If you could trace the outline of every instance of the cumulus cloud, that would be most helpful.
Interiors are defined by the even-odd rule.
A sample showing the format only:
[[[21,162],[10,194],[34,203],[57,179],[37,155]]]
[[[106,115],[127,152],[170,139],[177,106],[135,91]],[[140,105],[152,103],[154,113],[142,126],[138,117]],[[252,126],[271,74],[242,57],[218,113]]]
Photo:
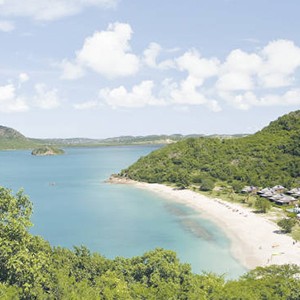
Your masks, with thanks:
[[[202,87],[205,81],[206,80],[217,75],[220,63],[218,59],[214,58],[209,59],[201,57],[200,53],[193,49],[183,54],[183,55],[176,59],[177,66],[180,71],[184,71],[188,73],[187,77],[178,84],[174,85],[172,89],[170,89],[170,99],[171,103],[183,105],[205,105],[210,109],[214,111],[220,111],[221,109],[217,101],[217,100],[210,98]]]
[[[27,104],[26,105],[26,100],[22,97],[17,96],[15,86],[12,84],[6,84],[8,85],[0,86],[0,112],[8,113],[19,112],[23,112],[28,110],[29,108]]]
[[[140,57],[132,53],[129,44],[132,34],[132,30],[129,24],[121,23],[109,24],[107,30],[97,32],[86,39],[82,48],[77,52],[74,61],[65,60],[62,64],[64,72],[61,78],[68,79],[80,78],[86,69],[91,69],[108,78],[113,78],[132,75],[136,74],[140,68],[150,68],[158,71],[172,69],[173,78],[167,78],[157,85],[152,80],[145,80],[129,89],[124,85],[114,88],[101,88],[99,95],[101,101],[115,108],[120,107],[143,107],[149,105],[166,105],[180,107],[195,105],[204,106],[213,111],[220,111],[225,101],[236,108],[245,110],[255,106],[298,105],[299,90],[293,86],[299,73],[297,73],[300,66],[300,48],[291,41],[285,40],[272,41],[260,49],[256,49],[251,52],[246,52],[241,49],[232,50],[223,61],[214,57],[210,58],[204,57],[195,49],[188,50],[176,58],[162,60],[158,59],[164,54],[164,58],[169,52],[156,43],[150,43]],[[96,100],[86,103],[76,104],[75,109],[88,109],[100,105]]]
[[[220,98],[225,100],[233,106],[239,109],[248,109],[254,106],[298,105],[300,100],[297,100],[299,90],[291,88],[298,73],[296,73],[300,66],[300,48],[295,45],[292,41],[284,40],[277,40],[269,43],[260,50],[255,53],[246,53],[239,49],[232,51],[227,57],[225,61],[220,67],[218,79],[215,86],[216,92]]]
[[[68,60],[64,60],[60,65],[61,69],[62,69],[62,73],[60,78],[66,80],[71,80],[78,79],[84,76],[85,73],[82,67],[79,65],[75,63],[69,62]]]
[[[178,65],[179,70],[188,72],[189,76],[193,78],[197,81],[197,85],[202,85],[205,79],[215,76],[217,74],[220,63],[218,59],[214,58],[209,59],[201,57],[200,53],[194,49],[185,53],[180,57],[176,59],[177,67]]]
[[[295,45],[292,41],[284,40],[278,40],[269,43],[257,53],[246,53],[239,49],[232,51],[228,56],[226,60],[220,69],[220,74],[216,86],[220,90],[224,91],[251,90],[258,87],[263,88],[279,88],[288,86],[293,83],[295,70],[300,67],[300,48]]]
[[[99,97],[102,101],[113,108],[124,107],[133,108],[149,106],[169,106],[173,105],[177,106],[198,105],[204,105],[214,111],[219,111],[220,107],[217,101],[206,98],[206,96],[196,90],[196,83],[185,80],[181,86],[169,79],[164,80],[159,88],[156,87],[153,81],[143,81],[139,84],[134,86],[130,92],[123,86],[113,89],[105,88],[100,90]],[[158,90],[158,92],[154,91]]]
[[[6,32],[10,32],[14,30],[15,28],[15,26],[13,22],[9,21],[1,21],[0,19],[0,31]]]
[[[44,84],[36,84],[35,86],[35,90],[36,94],[34,97],[34,101],[36,106],[43,109],[52,109],[56,108],[60,106],[60,102],[57,89],[48,89],[46,85]]]
[[[108,26],[107,30],[96,32],[85,40],[82,49],[76,52],[76,60],[72,63],[65,60],[62,64],[63,72],[62,77],[66,79],[75,79],[82,75],[82,68],[88,68],[110,79],[118,77],[130,76],[136,74],[139,69],[140,61],[138,57],[131,52],[131,48],[129,42],[133,33],[130,25],[125,23],[113,23]]]
[[[99,95],[100,99],[104,100],[105,103],[114,108],[121,107],[138,107],[158,105],[165,105],[165,101],[154,96],[153,93],[154,83],[151,81],[144,81],[137,85],[133,86],[132,90],[128,91],[124,86],[117,87],[119,88],[111,89],[106,88],[100,90]]]
[[[150,44],[146,50],[144,50],[144,55],[143,59],[145,64],[149,67],[151,68],[155,68],[163,70],[173,68],[175,65],[174,61],[170,59],[164,60],[159,63],[157,63],[157,58],[162,51],[163,50],[161,46],[159,44],[152,42],[154,43],[150,43]]]
[[[218,89],[227,91],[234,90],[249,90],[253,89],[255,85],[254,81],[253,76],[259,69],[262,63],[262,59],[255,53],[249,54],[239,49],[236,49],[229,54],[225,62],[221,67],[219,73],[219,77],[216,86]]]
[[[263,96],[258,96],[251,91],[248,91],[244,93],[238,94],[223,93],[222,95],[224,99],[226,99],[230,104],[239,109],[243,110],[247,110],[253,107],[259,107],[282,106],[290,106],[288,105],[299,106],[300,104],[300,89],[292,89],[282,94],[267,94]]]
[[[261,80],[263,87],[270,88],[274,88],[288,86],[292,84],[293,80],[293,74],[300,65],[300,48],[295,45],[292,41],[286,40],[278,40],[269,43],[261,52],[262,58],[265,60],[261,68],[258,72],[259,79]]]
[[[118,1],[118,0],[54,0],[49,1],[49,0],[4,0],[0,2],[0,15],[9,16],[16,17],[14,16],[29,17],[35,19],[35,20],[50,21],[68,16],[74,15],[80,13],[84,9],[89,7],[108,8],[115,7]]]
[[[189,105],[205,105],[210,109],[214,111],[220,111],[221,109],[217,101],[218,100],[211,99],[205,95],[205,91],[199,91],[198,88],[203,84],[202,79],[198,79],[192,76],[188,76],[186,79],[181,82],[179,86],[173,88],[170,93],[171,98],[170,99],[172,104]]]

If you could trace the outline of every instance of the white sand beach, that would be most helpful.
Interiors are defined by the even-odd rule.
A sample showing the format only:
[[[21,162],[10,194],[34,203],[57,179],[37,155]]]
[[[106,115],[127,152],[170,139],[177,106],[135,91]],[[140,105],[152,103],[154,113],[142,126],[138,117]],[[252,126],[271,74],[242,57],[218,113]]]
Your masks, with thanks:
[[[140,188],[146,189],[159,194],[161,196],[186,205],[200,212],[202,217],[207,218],[214,222],[217,226],[221,228],[231,241],[231,250],[233,255],[242,265],[248,269],[252,269],[258,266],[265,266],[275,264],[296,264],[300,265],[300,242],[294,243],[294,240],[289,236],[278,233],[279,228],[276,224],[262,215],[254,213],[249,209],[240,205],[231,203],[215,198],[210,198],[190,190],[177,190],[165,185],[143,183],[115,178],[110,182],[115,183],[121,183],[132,184]]]

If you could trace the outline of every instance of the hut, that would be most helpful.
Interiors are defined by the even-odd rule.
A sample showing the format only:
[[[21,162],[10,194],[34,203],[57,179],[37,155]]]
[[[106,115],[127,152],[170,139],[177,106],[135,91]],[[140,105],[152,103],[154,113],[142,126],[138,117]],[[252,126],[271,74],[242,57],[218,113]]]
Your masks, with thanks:
[[[258,194],[264,194],[270,192],[274,193],[274,190],[272,188],[268,187],[267,188],[263,188],[263,189],[258,191]]]
[[[273,201],[276,202],[274,203],[281,205],[288,204],[286,205],[291,205],[296,201],[298,200],[294,198],[295,197],[289,196],[284,195],[283,197],[279,197]]]
[[[292,195],[294,197],[300,197],[300,188],[294,188],[290,190],[285,193]]]
[[[246,193],[250,194],[255,193],[257,192],[258,188],[254,186],[245,186],[241,191],[241,193]]]
[[[274,196],[275,194],[275,192],[273,191],[268,191],[262,194],[260,194],[260,196],[266,198],[270,198]]]
[[[277,185],[272,188],[276,193],[282,193],[287,189],[285,187],[280,185]]]

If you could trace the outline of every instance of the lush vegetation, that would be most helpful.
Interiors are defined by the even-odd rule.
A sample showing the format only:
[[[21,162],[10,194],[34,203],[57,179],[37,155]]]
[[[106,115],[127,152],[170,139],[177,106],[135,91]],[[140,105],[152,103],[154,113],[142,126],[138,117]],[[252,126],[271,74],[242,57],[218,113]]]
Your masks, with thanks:
[[[300,186],[300,110],[283,116],[255,134],[244,137],[231,139],[217,138],[190,138],[164,147],[139,160],[127,169],[122,171],[120,175],[136,180],[152,183],[166,183],[175,184],[180,187],[186,187],[190,185],[205,185],[205,189],[211,188],[211,183],[225,183],[233,187],[238,192],[245,185],[251,185],[263,187],[281,184],[288,187]]]
[[[181,299],[210,300],[237,299],[254,300],[258,299],[293,300],[299,299],[300,281],[300,268],[294,265],[272,266],[265,268],[258,268],[246,274],[237,280],[226,281],[223,276],[212,274],[193,274],[189,265],[180,263],[174,252],[161,249],[150,251],[141,256],[130,258],[124,258],[120,257],[110,260],[96,253],[92,253],[85,247],[75,247],[73,251],[65,248],[53,248],[44,240],[40,237],[34,236],[28,232],[31,225],[30,217],[32,212],[32,205],[27,196],[21,191],[14,195],[7,189],[0,187],[0,299],[7,299],[108,299]]]
[[[278,226],[282,228],[283,232],[287,233],[291,233],[293,228],[296,224],[296,220],[293,218],[284,218],[280,220],[277,223]]]
[[[33,150],[31,154],[37,156],[55,155],[59,155],[64,154],[64,150],[57,148],[56,148],[52,146],[42,146],[44,147],[40,147]]]

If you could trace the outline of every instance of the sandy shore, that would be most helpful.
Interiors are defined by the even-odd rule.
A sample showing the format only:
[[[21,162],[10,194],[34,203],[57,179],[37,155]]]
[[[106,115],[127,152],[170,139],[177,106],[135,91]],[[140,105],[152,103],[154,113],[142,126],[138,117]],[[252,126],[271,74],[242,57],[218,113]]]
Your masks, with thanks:
[[[164,185],[143,183],[115,178],[109,182],[132,184],[140,188],[146,189],[159,194],[161,196],[186,205],[202,213],[202,216],[209,219],[222,229],[231,241],[231,250],[234,257],[240,261],[240,263],[248,269],[252,269],[258,266],[265,266],[275,264],[296,264],[300,265],[300,242],[294,243],[293,239],[286,235],[278,233],[279,229],[277,225],[263,216],[253,213],[250,209],[215,198],[210,198],[189,190],[176,190],[170,187]]]

